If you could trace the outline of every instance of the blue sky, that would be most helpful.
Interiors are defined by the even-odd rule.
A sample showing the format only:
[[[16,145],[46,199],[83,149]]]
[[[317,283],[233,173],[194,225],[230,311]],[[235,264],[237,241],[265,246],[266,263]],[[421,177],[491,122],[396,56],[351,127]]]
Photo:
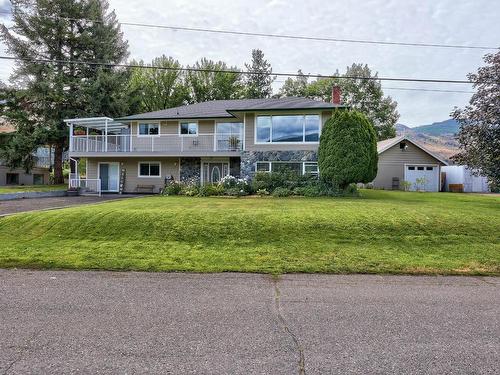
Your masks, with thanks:
[[[251,1],[223,0],[218,1],[180,0],[145,0],[140,2],[128,0],[110,0],[110,8],[116,10],[119,20],[190,27],[196,27],[341,38],[391,41],[500,46],[500,8],[497,2],[485,0],[451,1],[406,0],[366,1],[310,1],[255,0]],[[224,35],[123,26],[124,35],[129,41],[131,58],[149,60],[161,54],[171,55],[185,65],[193,63],[202,57],[225,61],[230,65],[243,66],[250,58],[251,48],[261,48],[276,72],[296,72],[299,68],[305,73],[331,74],[338,68],[342,73],[353,62],[366,63],[381,76],[450,79],[465,79],[465,75],[482,64],[482,55],[488,51],[416,47],[404,47],[308,41]],[[398,101],[398,109],[401,115],[400,122],[413,126],[446,119],[453,107],[465,105],[471,95],[459,93],[440,93],[390,90],[384,91]],[[383,83],[387,87],[470,90],[470,85],[401,83]],[[12,69],[12,64],[2,60],[0,67],[0,80],[7,81]],[[7,0],[0,0],[0,9],[7,9]]]

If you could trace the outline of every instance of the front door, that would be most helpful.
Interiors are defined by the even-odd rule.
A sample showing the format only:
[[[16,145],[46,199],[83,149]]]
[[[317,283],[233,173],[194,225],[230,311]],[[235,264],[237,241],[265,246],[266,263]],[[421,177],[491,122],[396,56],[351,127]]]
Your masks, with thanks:
[[[219,182],[224,177],[229,174],[229,164],[222,162],[204,162],[203,165],[203,184],[215,184]]]
[[[99,163],[99,174],[98,178],[100,178],[101,182],[101,191],[106,192],[119,192],[119,163]]]

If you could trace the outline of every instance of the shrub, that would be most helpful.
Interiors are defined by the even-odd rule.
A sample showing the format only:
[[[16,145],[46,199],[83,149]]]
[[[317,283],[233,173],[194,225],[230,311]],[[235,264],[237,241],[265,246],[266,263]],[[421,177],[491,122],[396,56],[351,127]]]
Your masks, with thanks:
[[[244,190],[236,187],[232,187],[224,190],[224,194],[228,196],[245,196],[249,194]]]
[[[181,193],[182,189],[182,185],[178,182],[172,182],[168,184],[167,184],[163,190],[162,194],[168,196],[174,195],[178,195]]]
[[[308,197],[316,197],[322,195],[321,190],[319,184],[315,184],[315,185],[306,186],[302,187],[296,187],[292,192],[296,195]]]
[[[248,180],[234,177],[234,176],[229,175],[227,176],[223,177],[219,183],[220,187],[221,185],[225,192],[226,191],[230,189],[234,189],[243,190],[245,196],[252,192],[252,188]]]
[[[350,183],[369,183],[376,178],[378,158],[376,133],[373,126],[364,114],[357,111],[341,110],[336,110],[333,115],[325,124],[322,131],[318,153],[318,165],[323,181],[332,185],[336,185],[344,190]]]
[[[292,195],[294,193],[290,189],[282,187],[278,187],[273,191],[272,195],[275,197],[287,197]]]
[[[258,189],[256,192],[257,195],[261,196],[265,196],[269,195],[269,192],[265,189]]]
[[[224,187],[221,185],[205,184],[207,185],[200,186],[198,190],[198,195],[201,196],[208,196],[223,195],[224,191]]]
[[[317,182],[317,177],[312,175],[302,175],[290,170],[285,170],[278,172],[257,172],[252,182],[253,191],[264,189],[271,192],[280,187],[286,188],[292,190],[298,187],[307,186]]]
[[[407,191],[409,191],[412,185],[412,183],[408,181],[403,180],[402,182],[401,180],[401,186],[402,190]]]

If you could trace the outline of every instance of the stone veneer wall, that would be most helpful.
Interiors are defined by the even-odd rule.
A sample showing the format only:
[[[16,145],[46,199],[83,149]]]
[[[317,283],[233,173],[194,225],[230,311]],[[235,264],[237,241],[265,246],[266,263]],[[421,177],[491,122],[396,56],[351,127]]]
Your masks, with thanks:
[[[247,177],[252,178],[255,173],[255,163],[259,161],[312,161],[317,162],[317,151],[307,151],[295,150],[293,151],[246,151],[241,153],[241,177]]]
[[[200,158],[191,157],[189,158],[180,158],[180,180],[183,182],[193,179],[199,181],[201,180],[200,171],[201,173],[201,162]]]

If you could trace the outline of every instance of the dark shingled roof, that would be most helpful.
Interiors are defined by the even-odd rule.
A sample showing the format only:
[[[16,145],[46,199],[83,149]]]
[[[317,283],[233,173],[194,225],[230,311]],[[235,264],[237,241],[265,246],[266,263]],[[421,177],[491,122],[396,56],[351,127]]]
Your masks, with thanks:
[[[322,109],[332,109],[344,106],[300,97],[287,97],[289,98],[271,99],[251,99],[229,100],[219,100],[204,102],[145,113],[123,117],[115,120],[121,121],[136,120],[171,119],[188,119],[217,118],[231,118],[235,116],[230,113],[232,112],[244,111],[267,110]]]

